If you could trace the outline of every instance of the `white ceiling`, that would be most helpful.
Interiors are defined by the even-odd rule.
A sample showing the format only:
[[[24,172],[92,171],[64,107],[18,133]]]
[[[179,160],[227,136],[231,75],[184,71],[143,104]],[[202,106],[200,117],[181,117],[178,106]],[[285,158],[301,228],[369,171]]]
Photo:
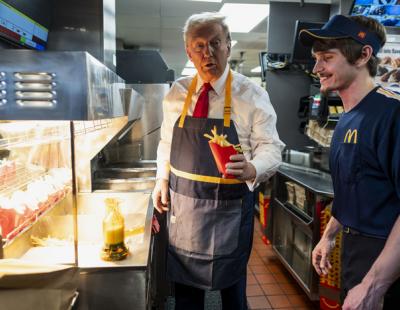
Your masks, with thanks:
[[[155,49],[159,51],[167,64],[170,68],[175,70],[176,77],[179,77],[181,72],[187,61],[182,36],[182,28],[187,18],[192,14],[207,11],[218,11],[224,2],[235,3],[251,3],[262,4],[267,2],[267,0],[225,0],[220,3],[204,2],[181,0],[118,0],[116,3],[116,24],[117,38],[121,40],[125,46],[129,46],[142,49]],[[267,17],[249,33],[232,33],[232,39],[239,42],[232,48],[231,60],[240,60],[240,53],[244,51],[241,72],[246,75],[250,76],[255,74],[250,72],[251,69],[259,65],[259,60],[258,55],[260,51],[265,51],[267,47]]]

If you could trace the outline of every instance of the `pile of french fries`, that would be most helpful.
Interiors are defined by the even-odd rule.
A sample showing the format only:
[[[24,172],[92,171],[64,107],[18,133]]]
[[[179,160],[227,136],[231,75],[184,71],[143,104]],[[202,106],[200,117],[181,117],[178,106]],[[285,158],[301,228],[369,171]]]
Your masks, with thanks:
[[[217,132],[217,129],[215,125],[211,131],[211,132],[213,135],[212,136],[208,134],[204,134],[204,138],[205,137],[211,140],[209,142],[218,144],[218,145],[222,147],[226,147],[233,146],[234,149],[239,153],[243,153],[243,150],[240,144],[233,145],[227,140],[227,136],[228,135],[224,134],[219,135]]]

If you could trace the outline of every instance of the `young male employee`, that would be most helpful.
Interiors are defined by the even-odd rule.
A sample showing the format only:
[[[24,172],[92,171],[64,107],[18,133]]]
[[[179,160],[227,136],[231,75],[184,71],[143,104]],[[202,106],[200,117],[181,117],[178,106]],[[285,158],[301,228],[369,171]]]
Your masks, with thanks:
[[[228,60],[231,49],[231,37],[224,17],[217,13],[203,13],[190,16],[184,27],[184,38],[187,55],[197,69],[197,75],[178,79],[174,84],[164,100],[164,116],[157,156],[157,183],[153,193],[153,202],[158,212],[169,211],[169,245],[167,261],[168,276],[175,284],[176,309],[193,310],[204,309],[204,290],[221,290],[223,310],[247,309],[246,298],[246,268],[252,244],[254,197],[252,192],[259,182],[267,179],[274,173],[281,161],[281,151],[284,145],[279,139],[275,126],[276,116],[266,91],[242,75],[230,70]],[[240,144],[245,154],[231,155],[226,172],[236,178],[224,178],[218,170],[205,135],[210,135],[214,128],[232,144]],[[170,209],[168,209],[168,189],[170,193]]]
[[[379,308],[383,298],[385,309],[399,309],[400,305],[400,149],[400,96],[376,85],[373,78],[376,74],[378,63],[377,53],[386,41],[385,29],[380,23],[373,19],[362,16],[346,17],[342,15],[335,15],[319,30],[311,29],[300,31],[299,38],[303,44],[312,46],[312,52],[316,62],[313,72],[320,78],[321,92],[337,91],[342,100],[345,112],[341,117],[335,129],[331,145],[330,165],[335,195],[333,205],[332,216],[320,241],[313,251],[312,258],[314,267],[319,274],[326,274],[331,266],[329,262],[329,255],[333,249],[336,233],[343,230],[342,259],[342,287],[343,309],[375,310]]]

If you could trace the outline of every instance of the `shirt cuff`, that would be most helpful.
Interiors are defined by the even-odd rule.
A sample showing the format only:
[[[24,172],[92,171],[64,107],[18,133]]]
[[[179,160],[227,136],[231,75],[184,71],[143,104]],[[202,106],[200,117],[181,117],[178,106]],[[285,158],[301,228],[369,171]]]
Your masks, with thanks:
[[[257,167],[257,163],[253,160],[250,160],[249,163],[251,163],[254,167],[256,171],[256,177],[252,180],[247,180],[246,183],[250,191],[252,191],[252,192],[259,186],[260,182],[258,181],[260,173],[260,169],[261,168]]]
[[[250,180],[246,181],[246,183],[250,191],[253,192],[259,185],[258,181],[257,183],[256,180],[256,179],[252,181]]]
[[[265,163],[263,162],[261,163],[255,159],[249,161],[255,168],[256,172],[256,176],[254,180],[245,181],[248,186],[250,191],[254,191],[260,184],[268,179],[273,176],[279,167],[281,162],[279,162],[272,166],[267,168],[267,170],[265,170]]]

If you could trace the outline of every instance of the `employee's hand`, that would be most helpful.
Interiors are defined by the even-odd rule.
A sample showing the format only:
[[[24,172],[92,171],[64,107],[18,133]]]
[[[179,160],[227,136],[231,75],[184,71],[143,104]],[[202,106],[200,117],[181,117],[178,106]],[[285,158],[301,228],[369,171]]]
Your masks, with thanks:
[[[380,286],[375,284],[369,285],[364,281],[350,289],[344,301],[342,308],[344,310],[369,310],[382,309],[382,304],[385,291]]]
[[[250,180],[254,180],[256,176],[256,170],[254,166],[249,162],[248,162],[243,154],[237,154],[235,155],[231,155],[230,158],[230,162],[226,164],[226,173],[234,176],[238,179],[244,181]]]
[[[328,274],[328,272],[332,267],[329,261],[329,257],[335,245],[335,239],[332,240],[322,237],[312,252],[312,263],[316,271],[320,276]]]
[[[165,211],[168,211],[168,201],[169,203],[168,194],[168,180],[162,179],[158,179],[156,182],[155,188],[153,190],[152,196],[153,204],[157,211],[161,214]]]

